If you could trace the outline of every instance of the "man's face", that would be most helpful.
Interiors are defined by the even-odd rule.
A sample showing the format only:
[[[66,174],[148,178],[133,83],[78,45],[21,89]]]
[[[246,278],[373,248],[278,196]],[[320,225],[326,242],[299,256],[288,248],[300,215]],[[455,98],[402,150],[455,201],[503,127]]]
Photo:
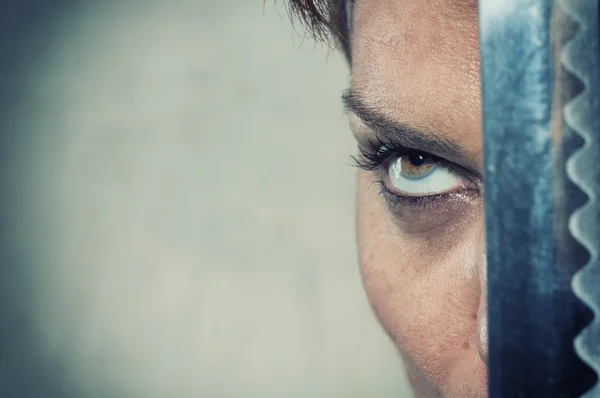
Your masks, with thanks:
[[[365,167],[358,173],[358,198],[357,202],[359,258],[368,296],[380,321],[400,349],[417,396],[487,397],[487,327],[485,295],[485,248],[481,174],[482,164],[479,59],[476,0],[357,0],[354,10],[352,40],[352,84],[346,99],[352,131],[364,155],[357,160]]]

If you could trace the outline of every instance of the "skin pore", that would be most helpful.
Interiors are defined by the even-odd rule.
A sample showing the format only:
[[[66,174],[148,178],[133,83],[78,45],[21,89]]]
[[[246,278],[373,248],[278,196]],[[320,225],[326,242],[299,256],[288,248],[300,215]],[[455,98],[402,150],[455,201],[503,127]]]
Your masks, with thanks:
[[[479,57],[477,23],[477,4],[475,0],[356,0],[351,18],[352,31],[350,35],[351,85],[343,100],[348,113],[350,127],[359,147],[357,195],[357,241],[360,266],[367,295],[380,322],[400,350],[416,397],[487,397],[486,267],[483,204]],[[341,2],[332,1],[335,7],[341,7]]]

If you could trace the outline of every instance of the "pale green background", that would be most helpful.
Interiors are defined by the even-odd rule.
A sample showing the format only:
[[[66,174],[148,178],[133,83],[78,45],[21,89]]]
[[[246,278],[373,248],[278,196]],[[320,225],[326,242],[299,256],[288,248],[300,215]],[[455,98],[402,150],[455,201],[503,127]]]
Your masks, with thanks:
[[[259,397],[408,397],[398,354],[373,317],[360,284],[354,245],[354,173],[349,156],[355,150],[338,97],[349,79],[344,59],[292,30],[283,2],[239,0],[200,1],[111,1],[63,2],[62,6],[46,6],[47,16],[23,45],[36,49],[20,61],[18,84],[12,75],[2,75],[3,84],[19,92],[19,102],[10,101],[10,121],[3,127],[13,137],[8,174],[12,176],[9,230],[12,261],[3,283],[12,288],[2,293],[26,326],[4,329],[13,351],[4,362],[3,396],[116,398]]]

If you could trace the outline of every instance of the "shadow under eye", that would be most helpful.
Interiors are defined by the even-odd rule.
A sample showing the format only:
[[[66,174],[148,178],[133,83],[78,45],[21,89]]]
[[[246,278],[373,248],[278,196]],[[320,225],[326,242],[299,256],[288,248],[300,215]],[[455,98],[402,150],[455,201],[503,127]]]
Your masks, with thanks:
[[[468,188],[425,196],[402,196],[390,191],[382,178],[376,181],[379,191],[379,196],[385,201],[388,210],[397,225],[404,231],[410,233],[423,233],[437,231],[443,232],[447,229],[468,221],[472,219],[474,214],[482,210],[482,201],[479,192]]]

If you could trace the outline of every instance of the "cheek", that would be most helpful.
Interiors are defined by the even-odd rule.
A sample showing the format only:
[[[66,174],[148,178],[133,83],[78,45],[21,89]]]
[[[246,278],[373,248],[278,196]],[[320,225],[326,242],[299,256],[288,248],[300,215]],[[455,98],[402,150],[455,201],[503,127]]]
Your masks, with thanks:
[[[357,200],[357,238],[361,270],[366,291],[373,308],[381,323],[398,347],[407,364],[411,378],[423,377],[440,390],[444,390],[444,384],[458,380],[467,380],[475,367],[480,367],[476,343],[476,317],[481,293],[476,270],[483,250],[483,240],[480,222],[469,222],[445,234],[417,235],[406,232],[397,226],[382,199],[377,197],[366,178],[359,178],[359,188]],[[412,367],[417,377],[410,372]]]

